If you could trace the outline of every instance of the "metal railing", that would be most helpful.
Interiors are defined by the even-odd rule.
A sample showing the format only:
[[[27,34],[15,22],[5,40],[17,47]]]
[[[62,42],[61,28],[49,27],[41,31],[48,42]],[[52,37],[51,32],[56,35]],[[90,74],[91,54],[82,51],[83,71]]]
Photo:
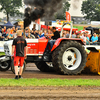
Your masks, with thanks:
[[[66,22],[68,23],[64,23],[62,26],[61,33],[60,32],[60,37],[62,37],[63,33],[63,29],[65,25],[69,24],[71,27],[69,38],[71,38],[72,34],[72,27],[73,29],[72,23]]]

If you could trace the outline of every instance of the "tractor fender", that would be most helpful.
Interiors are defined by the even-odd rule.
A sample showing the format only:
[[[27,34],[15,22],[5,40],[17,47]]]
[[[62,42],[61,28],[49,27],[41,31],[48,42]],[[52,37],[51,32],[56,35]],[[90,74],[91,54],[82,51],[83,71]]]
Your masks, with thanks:
[[[51,52],[55,50],[55,48],[57,48],[60,44],[62,41],[68,41],[72,40],[73,41],[77,41],[83,45],[84,45],[83,40],[78,38],[60,38],[56,40],[55,45],[54,43],[52,50],[51,48]]]

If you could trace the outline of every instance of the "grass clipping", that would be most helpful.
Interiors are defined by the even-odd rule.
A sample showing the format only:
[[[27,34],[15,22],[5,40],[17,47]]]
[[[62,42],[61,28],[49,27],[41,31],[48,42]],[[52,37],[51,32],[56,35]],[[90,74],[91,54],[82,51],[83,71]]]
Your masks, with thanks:
[[[96,80],[86,79],[78,79],[74,80],[62,79],[21,79],[17,80],[13,79],[0,79],[0,86],[22,86],[20,87],[29,86],[100,86],[100,80]]]

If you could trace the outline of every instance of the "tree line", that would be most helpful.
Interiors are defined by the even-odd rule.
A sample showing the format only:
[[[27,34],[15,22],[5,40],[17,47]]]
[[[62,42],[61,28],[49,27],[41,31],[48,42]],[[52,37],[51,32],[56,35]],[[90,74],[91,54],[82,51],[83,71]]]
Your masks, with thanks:
[[[81,9],[82,13],[83,14],[85,19],[87,19],[91,21],[100,21],[100,0],[87,0],[83,1]],[[12,16],[16,16],[14,15],[21,16],[22,16],[22,14],[19,10],[19,7],[20,9],[23,5],[22,4],[22,0],[0,0],[0,6],[1,4],[0,8],[0,12],[3,12],[7,17],[7,21],[9,21],[9,17]],[[61,16],[59,13],[56,13],[55,17],[57,18],[55,19],[65,19],[65,11],[67,10],[68,11],[70,7],[71,3],[70,5],[68,1],[64,1],[62,12],[63,12]]]

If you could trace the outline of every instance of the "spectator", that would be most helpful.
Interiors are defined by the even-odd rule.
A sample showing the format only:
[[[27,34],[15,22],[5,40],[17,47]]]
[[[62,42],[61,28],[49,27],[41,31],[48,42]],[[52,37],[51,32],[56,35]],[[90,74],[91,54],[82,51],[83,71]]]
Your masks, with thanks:
[[[86,34],[86,45],[89,45],[90,43],[88,35],[88,31]]]
[[[6,32],[6,34],[8,34],[10,30],[11,33],[11,29],[9,27]]]
[[[34,34],[35,38],[38,38],[38,31],[36,30],[35,29]]]
[[[4,32],[6,32],[6,26],[4,26]]]
[[[6,36],[7,36],[6,39],[8,40],[12,40],[13,39],[13,35],[9,32],[11,31],[9,29],[8,32]]]
[[[13,38],[17,38],[17,34],[15,30],[13,33]]]
[[[18,31],[18,27],[16,27],[15,31],[17,32]]]
[[[32,30],[31,29],[31,34],[34,35],[34,31]]]
[[[3,27],[2,30],[2,37],[1,38],[3,42],[6,37],[6,32],[5,34]]]
[[[83,34],[81,37],[83,40],[83,42],[86,46],[86,33],[84,31]]]
[[[0,33],[0,41],[2,41],[2,33]]]
[[[72,33],[72,38],[76,38],[76,35],[74,31]]]
[[[62,37],[65,38],[66,38],[66,31],[63,31]]]
[[[98,37],[98,42],[100,42],[100,33]]]
[[[15,30],[15,27],[12,27],[11,29],[11,33],[12,35]]]
[[[2,29],[0,25],[0,33],[2,33]]]
[[[52,34],[52,31],[49,29],[47,34]],[[48,39],[51,39],[51,36],[48,36]]]
[[[68,29],[65,34],[66,34],[66,38],[69,38],[70,33],[69,33]]]
[[[76,38],[80,38],[80,33],[77,33],[76,36]]]
[[[97,33],[94,33],[91,39],[93,45],[97,45],[98,38],[96,34]]]
[[[31,30],[31,34],[34,35],[35,34],[35,30]]]
[[[44,34],[42,30],[40,31],[39,32],[39,36],[38,34],[39,38],[45,37],[44,36]]]
[[[25,36],[28,37],[29,32],[27,28],[25,31]]]
[[[48,34],[47,31],[48,30],[44,30],[43,34],[46,35],[44,34]]]
[[[82,38],[84,36],[82,32],[80,34],[80,38]]]
[[[31,39],[32,37],[31,38],[31,33],[28,33],[28,36],[25,38]]]

